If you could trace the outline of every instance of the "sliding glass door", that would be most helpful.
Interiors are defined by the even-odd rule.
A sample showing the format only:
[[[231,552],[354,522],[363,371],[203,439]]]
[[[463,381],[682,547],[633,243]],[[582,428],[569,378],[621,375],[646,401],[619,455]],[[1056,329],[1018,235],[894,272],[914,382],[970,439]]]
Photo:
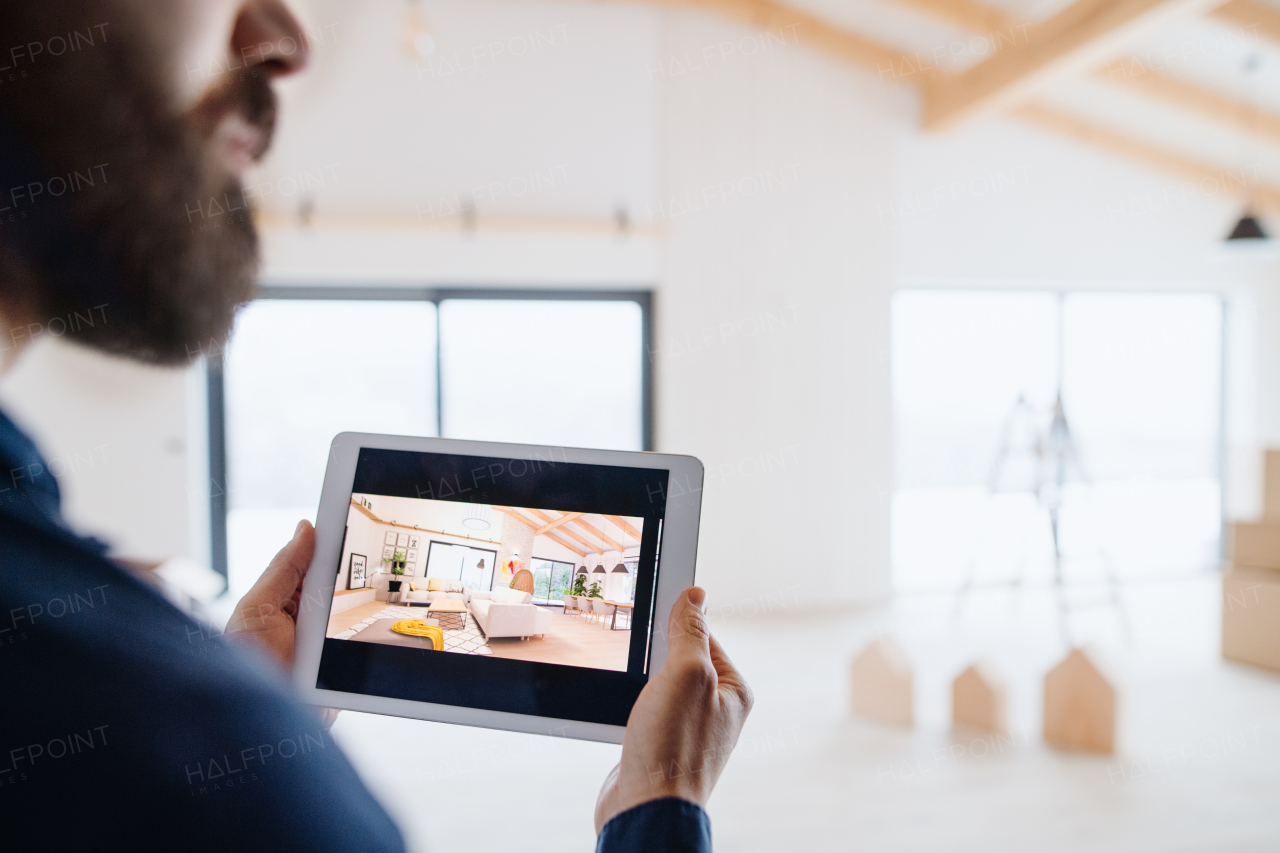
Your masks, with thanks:
[[[570,589],[574,566],[570,563],[534,558],[531,562],[530,569],[534,577],[533,603],[538,604],[562,604],[564,596]]]
[[[1053,582],[1057,570],[1076,583],[1165,578],[1216,569],[1220,560],[1223,417],[1223,302],[1217,295],[1189,293],[1075,293],[906,290],[895,295],[893,318],[894,463],[893,556],[897,589],[911,592]]]

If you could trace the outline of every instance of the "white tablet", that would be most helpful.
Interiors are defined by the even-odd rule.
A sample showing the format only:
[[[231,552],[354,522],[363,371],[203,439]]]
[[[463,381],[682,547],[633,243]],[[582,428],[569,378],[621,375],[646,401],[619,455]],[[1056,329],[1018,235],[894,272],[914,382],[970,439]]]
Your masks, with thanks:
[[[703,476],[702,463],[687,456],[350,433],[342,433],[333,440],[316,525],[316,547],[299,608],[294,682],[301,699],[311,704],[451,723],[620,743],[632,705],[649,678],[665,661],[667,618],[678,594],[693,583]]]

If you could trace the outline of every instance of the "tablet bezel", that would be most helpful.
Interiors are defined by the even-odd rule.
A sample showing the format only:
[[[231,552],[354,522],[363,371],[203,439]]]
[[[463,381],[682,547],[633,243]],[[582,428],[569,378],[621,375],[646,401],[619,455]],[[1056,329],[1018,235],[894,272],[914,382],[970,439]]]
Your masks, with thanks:
[[[669,472],[668,497],[664,514],[651,627],[649,676],[659,671],[667,655],[666,625],[677,596],[694,582],[704,466],[691,456],[345,432],[333,438],[316,523],[316,547],[303,589],[298,615],[293,674],[294,690],[302,701],[319,706],[487,728],[621,744],[626,727],[337,691],[315,687],[338,573],[333,570],[340,559],[359,453],[364,448],[530,460],[558,459],[564,462],[664,470]]]

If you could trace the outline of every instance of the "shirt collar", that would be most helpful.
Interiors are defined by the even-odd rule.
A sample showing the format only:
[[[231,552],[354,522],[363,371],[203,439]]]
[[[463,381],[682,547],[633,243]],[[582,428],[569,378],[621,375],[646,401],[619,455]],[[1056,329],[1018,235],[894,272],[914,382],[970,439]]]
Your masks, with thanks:
[[[0,510],[64,529],[65,525],[61,512],[61,497],[58,483],[35,444],[4,412],[0,410]]]

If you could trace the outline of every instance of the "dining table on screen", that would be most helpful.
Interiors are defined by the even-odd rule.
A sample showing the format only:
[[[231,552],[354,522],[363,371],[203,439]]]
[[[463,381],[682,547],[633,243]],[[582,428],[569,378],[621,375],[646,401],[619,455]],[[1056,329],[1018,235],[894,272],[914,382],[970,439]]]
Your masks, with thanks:
[[[615,601],[611,600],[605,600],[605,604],[614,607],[610,630],[616,630],[616,625],[619,609],[628,610],[628,617],[627,630],[630,630],[631,622],[631,618],[634,608],[634,602]]]

